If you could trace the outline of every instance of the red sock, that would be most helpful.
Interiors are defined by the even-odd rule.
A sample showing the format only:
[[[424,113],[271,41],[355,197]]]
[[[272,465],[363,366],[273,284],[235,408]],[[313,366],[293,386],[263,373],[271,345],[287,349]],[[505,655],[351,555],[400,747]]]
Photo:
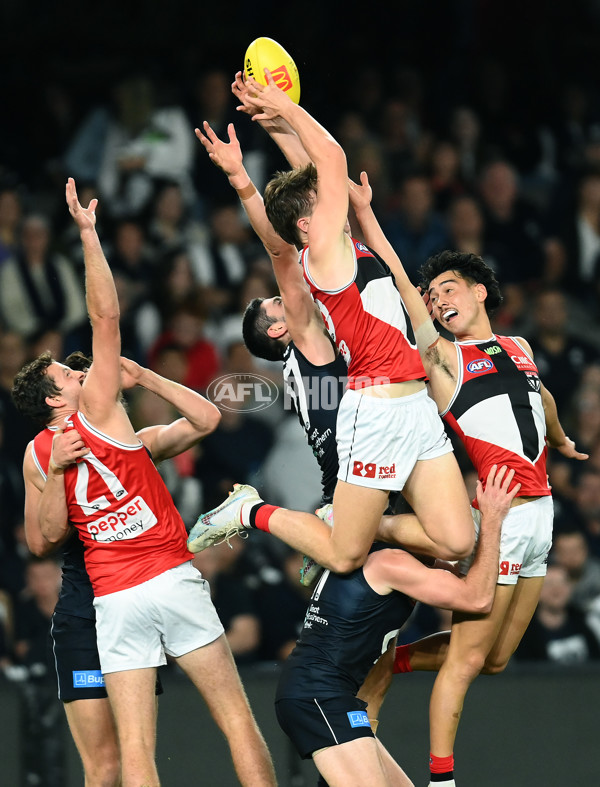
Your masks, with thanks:
[[[396,647],[395,652],[395,656],[393,666],[393,674],[412,672],[413,670],[410,664],[409,645],[401,645]]]
[[[250,512],[250,525],[265,532],[270,532],[269,527],[269,520],[272,513],[281,507],[264,503],[260,503],[253,506]]]
[[[430,753],[430,770],[431,774],[444,774],[452,777],[454,766],[454,759],[453,754],[445,757],[438,757]]]

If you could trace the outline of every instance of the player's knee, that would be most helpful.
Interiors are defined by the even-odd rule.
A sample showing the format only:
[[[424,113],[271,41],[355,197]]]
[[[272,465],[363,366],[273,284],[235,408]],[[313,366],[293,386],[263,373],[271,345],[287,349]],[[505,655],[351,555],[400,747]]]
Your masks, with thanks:
[[[467,558],[472,554],[475,546],[475,533],[471,525],[469,529],[461,528],[455,528],[454,531],[450,531],[451,535],[447,538],[446,542],[443,546],[448,550],[448,555],[441,558],[447,560],[459,560]]]
[[[490,675],[494,675],[502,673],[506,668],[508,664],[509,659],[490,659],[488,658],[485,662],[484,666],[482,670],[482,674]]]
[[[459,672],[462,673],[463,679],[467,681],[471,681],[478,675],[481,673],[485,665],[485,655],[476,649],[470,648],[467,653],[462,654],[460,660]]]
[[[361,567],[365,561],[366,557],[366,554],[360,554],[356,553],[354,554],[334,555],[330,562],[330,568],[334,573],[345,574],[349,573]]]
[[[85,769],[85,779],[86,787],[117,787],[121,784],[120,775],[120,761],[116,759],[92,765]]]

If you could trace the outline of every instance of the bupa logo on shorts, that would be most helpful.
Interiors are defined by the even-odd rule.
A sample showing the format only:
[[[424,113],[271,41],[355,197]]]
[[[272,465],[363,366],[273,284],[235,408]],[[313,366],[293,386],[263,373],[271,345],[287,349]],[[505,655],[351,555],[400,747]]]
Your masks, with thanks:
[[[493,363],[487,358],[482,358],[471,361],[467,365],[467,370],[471,373],[478,373],[482,372],[487,371],[494,368]]]
[[[377,466],[375,463],[371,463],[363,464],[363,462],[358,461],[354,461],[353,469],[352,474],[358,476],[369,478],[374,478],[377,470]]]
[[[368,717],[366,712],[362,711],[352,711],[347,713],[349,721],[351,727],[370,727],[371,725]]]
[[[91,688],[104,687],[105,683],[102,672],[99,670],[86,670],[82,671],[73,671],[73,688]]]

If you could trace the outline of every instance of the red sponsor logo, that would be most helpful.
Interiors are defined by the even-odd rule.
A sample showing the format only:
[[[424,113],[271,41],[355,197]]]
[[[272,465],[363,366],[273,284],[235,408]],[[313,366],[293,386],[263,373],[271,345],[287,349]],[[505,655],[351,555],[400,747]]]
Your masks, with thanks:
[[[353,475],[369,478],[375,478],[377,468],[376,464],[372,463],[363,464],[362,462],[358,461],[354,461],[353,472],[352,470]]]
[[[499,571],[499,575],[504,576],[508,576],[509,572],[509,562],[507,561],[501,561],[500,564]]]
[[[282,65],[271,71],[272,76],[276,84],[281,90],[286,91],[290,90],[293,86],[293,82],[285,65]]]
[[[390,466],[380,466],[378,475],[379,479],[388,478],[395,478],[396,474],[395,463]]]
[[[522,565],[521,563],[512,563],[511,566],[510,574],[513,575],[518,575],[520,572]]]

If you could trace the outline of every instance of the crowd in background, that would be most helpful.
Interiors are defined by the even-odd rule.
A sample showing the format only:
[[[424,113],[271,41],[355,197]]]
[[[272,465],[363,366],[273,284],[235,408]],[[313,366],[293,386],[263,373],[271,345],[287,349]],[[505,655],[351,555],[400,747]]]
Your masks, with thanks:
[[[67,85],[47,84],[34,157],[0,158],[0,666],[8,676],[44,670],[48,626],[60,583],[60,558],[31,559],[24,542],[22,460],[25,447],[39,428],[16,413],[9,394],[14,376],[25,362],[48,348],[60,360],[76,349],[89,353],[91,336],[86,314],[80,241],[63,203],[66,176],[76,178],[81,203],[98,196],[98,230],[120,298],[123,355],[204,393],[214,379],[227,374],[260,374],[281,386],[281,365],[257,361],[244,349],[240,319],[250,299],[277,293],[269,260],[246,220],[235,194],[194,137],[194,128],[207,119],[220,137],[234,121],[249,171],[259,188],[285,163],[259,126],[235,111],[228,70],[203,68],[181,91],[175,83],[144,70],[120,75],[101,100],[80,105]],[[359,69],[349,99],[328,107],[324,121],[346,151],[351,178],[368,171],[376,214],[414,282],[427,256],[446,248],[479,254],[494,268],[505,299],[492,324],[497,333],[523,335],[532,346],[542,381],[555,397],[563,426],[590,460],[578,464],[550,452],[549,469],[555,504],[555,541],[538,610],[516,658],[572,664],[600,659],[600,91],[581,78],[560,82],[545,113],[534,113],[513,73],[492,60],[480,72],[481,89],[467,100],[456,90],[442,114],[430,111],[426,76],[414,67],[397,68],[392,78],[374,64]],[[223,410],[219,428],[194,449],[160,467],[188,528],[199,512],[219,503],[237,480],[254,483],[271,502],[309,511],[317,506],[320,495],[319,473],[296,418],[280,399],[260,412],[240,406]],[[235,656],[240,663],[284,659],[296,640],[310,593],[298,583],[302,557],[262,533],[199,553],[195,562],[208,579]],[[170,406],[139,389],[127,397],[135,428],[174,419]],[[448,614],[421,606],[401,636],[402,642],[449,626]],[[468,489],[473,492],[476,479],[463,449],[455,444]]]

